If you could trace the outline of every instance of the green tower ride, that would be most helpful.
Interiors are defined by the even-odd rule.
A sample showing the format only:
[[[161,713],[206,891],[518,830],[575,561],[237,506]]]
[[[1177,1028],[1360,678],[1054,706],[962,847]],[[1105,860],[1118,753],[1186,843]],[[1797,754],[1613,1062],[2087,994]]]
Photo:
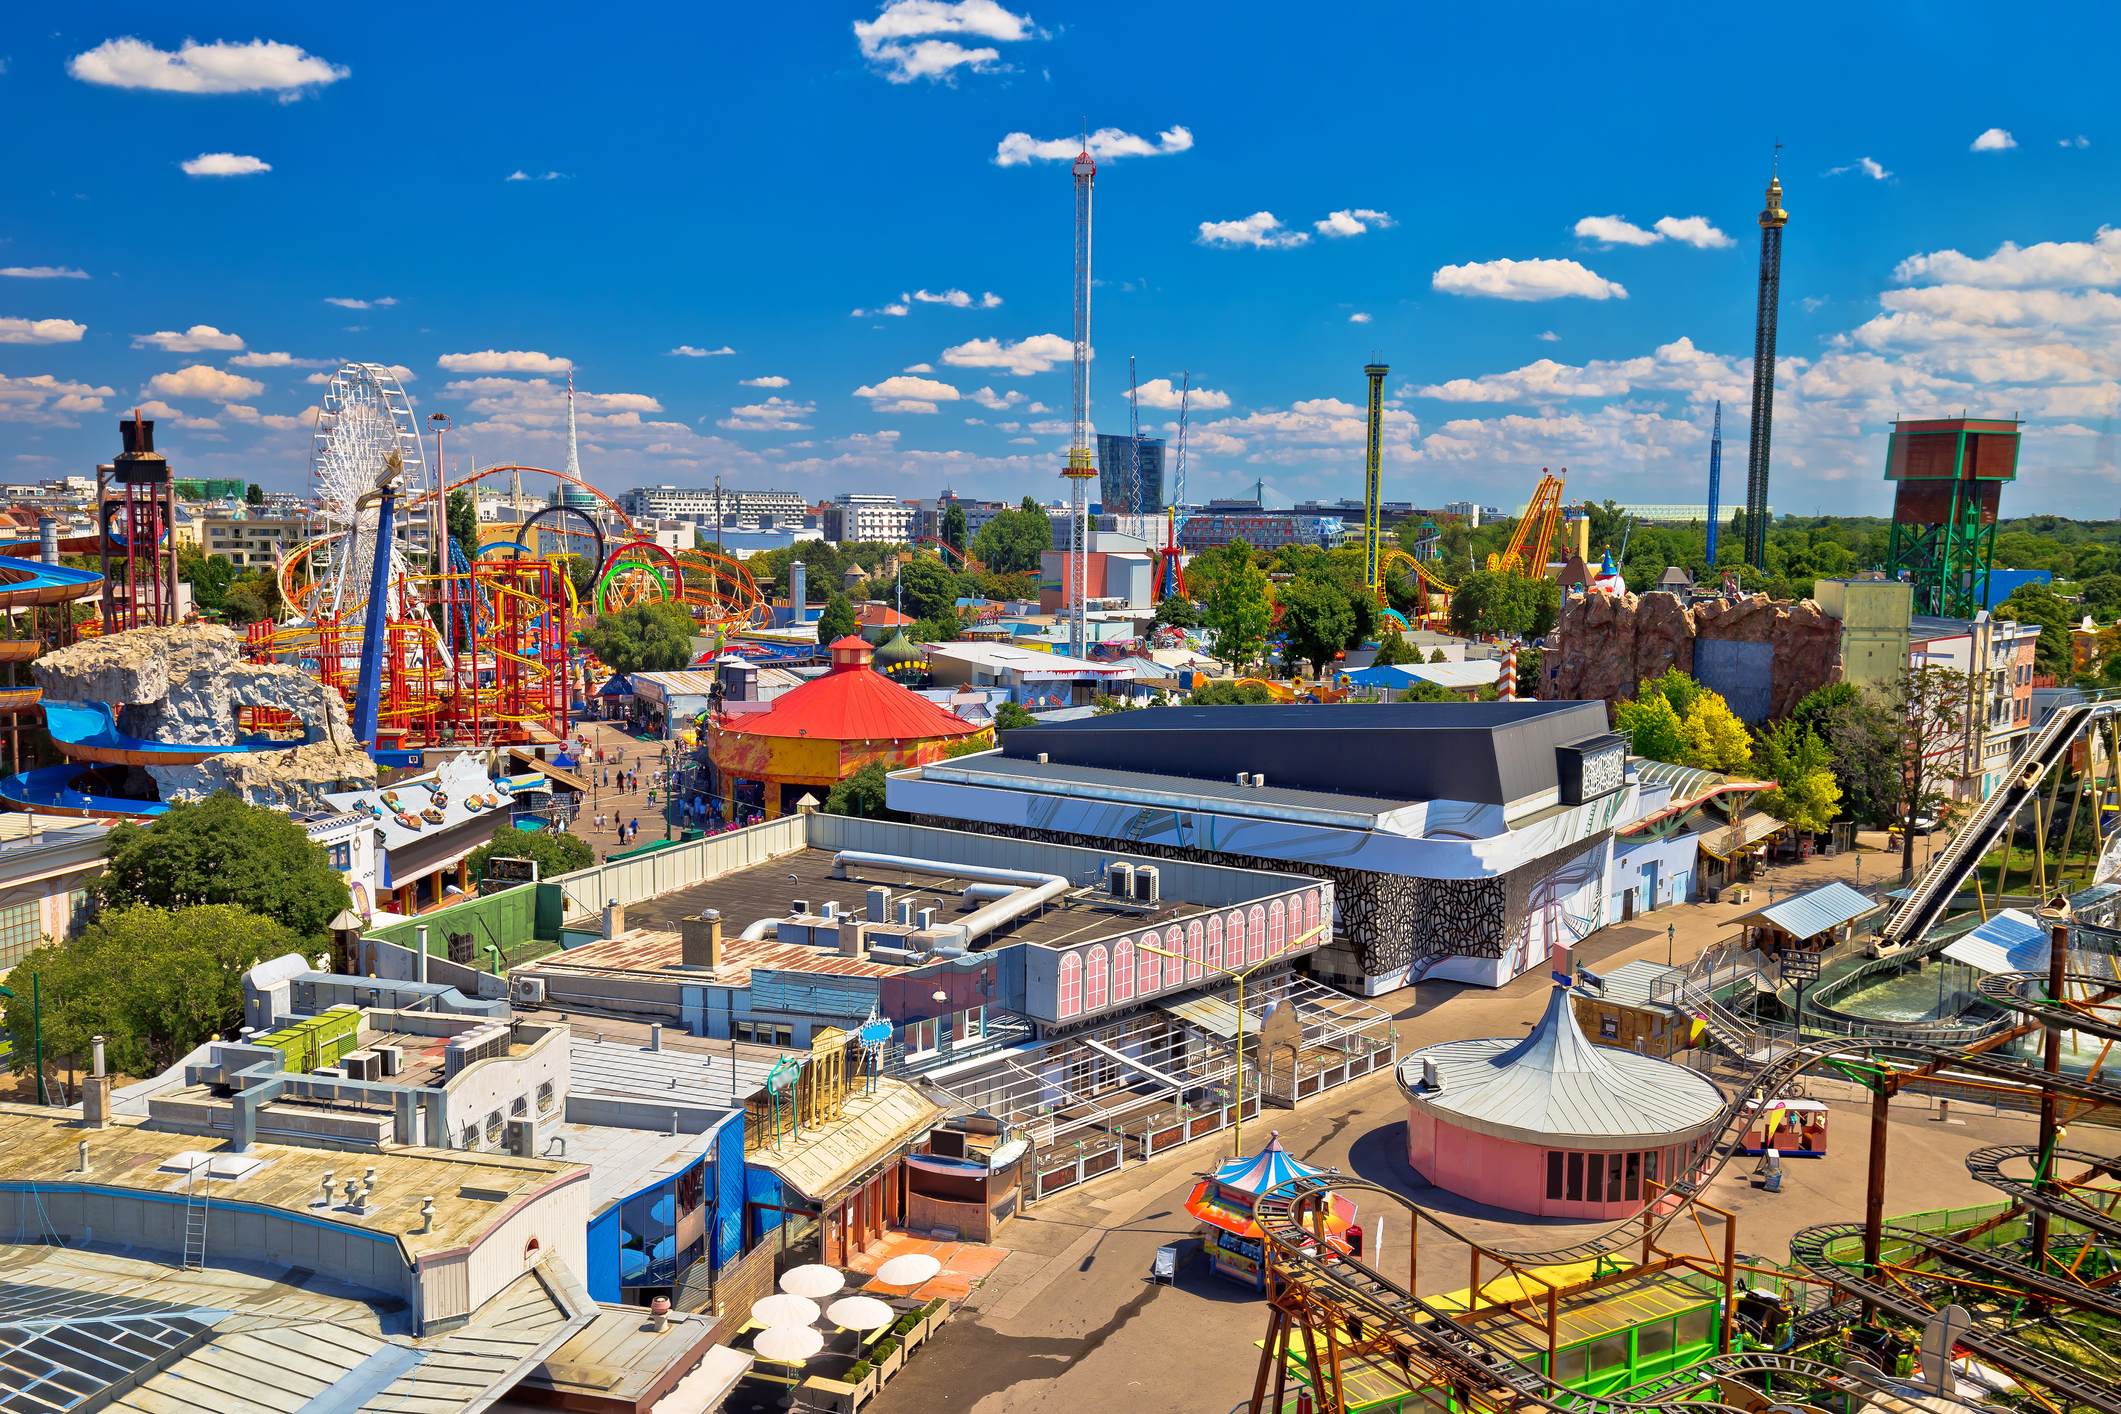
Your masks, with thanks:
[[[1953,618],[1971,618],[1987,604],[2001,488],[2015,478],[2021,423],[2017,420],[1962,418],[1896,421],[1889,445],[1886,479],[1897,483],[1886,573],[1912,582],[1914,613]]]

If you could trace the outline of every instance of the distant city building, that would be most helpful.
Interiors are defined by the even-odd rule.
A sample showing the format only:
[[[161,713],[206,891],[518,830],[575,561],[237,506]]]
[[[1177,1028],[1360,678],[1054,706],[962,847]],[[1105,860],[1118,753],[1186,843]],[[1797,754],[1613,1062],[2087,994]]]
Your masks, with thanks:
[[[615,498],[622,511],[638,520],[676,519],[698,526],[714,527],[718,515],[724,527],[769,528],[802,526],[812,507],[801,494],[790,491],[748,491],[731,488],[684,488],[662,485],[632,488]]]
[[[176,493],[180,499],[198,501],[232,498],[242,500],[249,484],[240,478],[174,478]],[[92,495],[95,488],[93,479],[78,477],[49,480],[44,484],[53,494],[67,494],[79,492]]]
[[[1619,511],[1624,515],[1633,516],[1637,522],[1683,524],[1691,522],[1706,523],[1710,511],[1706,504],[1640,504],[1618,504]],[[1743,506],[1725,506],[1719,509],[1718,518],[1726,524]],[[1515,510],[1514,515],[1524,516],[1529,506],[1520,505]],[[1483,515],[1484,519],[1499,516],[1501,512],[1491,509]],[[1774,509],[1770,506],[1766,513],[1772,518]]]
[[[1260,512],[1265,509],[1261,499],[1255,498],[1218,498],[1209,500],[1203,508],[1208,513],[1231,513]]]
[[[1347,525],[1360,526],[1365,523],[1367,509],[1364,501],[1343,499],[1333,502],[1305,501],[1292,507],[1292,514],[1336,517]],[[1382,523],[1389,524],[1416,514],[1412,502],[1380,502],[1380,512]]]
[[[966,534],[968,543],[986,523],[1000,513],[1013,508],[1009,502],[985,501],[961,497],[947,487],[938,497],[919,502],[915,520],[914,535],[918,538],[941,538],[942,525],[951,505],[961,508],[966,520]]]
[[[1462,501],[1444,504],[1443,510],[1446,515],[1464,517],[1472,527],[1504,518],[1504,510],[1495,506],[1483,506],[1475,502]],[[1521,516],[1525,513],[1526,507],[1520,506],[1515,514]]]
[[[842,493],[823,507],[823,539],[835,542],[876,542],[903,543],[912,539],[917,507],[895,496],[866,493]]]
[[[1141,438],[1139,444],[1138,495],[1129,503],[1126,483],[1129,475],[1130,437],[1105,434],[1097,434],[1097,451],[1102,512],[1113,514],[1137,514],[1153,512],[1163,508],[1164,440]]]
[[[297,519],[262,516],[236,516],[225,513],[196,517],[198,543],[206,556],[224,558],[239,566],[272,564],[275,549],[283,553],[300,543],[304,535],[304,524]]]
[[[1188,517],[1180,528],[1179,538],[1181,550],[1196,553],[1242,540],[1256,550],[1271,551],[1293,544],[1308,544],[1329,548],[1343,541],[1349,533],[1347,525],[1337,517],[1276,512],[1255,512],[1248,514],[1203,513]]]

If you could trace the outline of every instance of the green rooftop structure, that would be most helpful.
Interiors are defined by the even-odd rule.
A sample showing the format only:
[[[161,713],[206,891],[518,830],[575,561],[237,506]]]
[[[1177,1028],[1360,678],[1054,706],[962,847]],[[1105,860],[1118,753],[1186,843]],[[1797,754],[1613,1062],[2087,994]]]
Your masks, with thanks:
[[[1886,479],[1897,484],[1886,571],[1889,576],[1906,579],[1914,586],[1913,613],[1969,620],[1986,605],[2002,485],[2015,479],[2021,424],[2017,419],[1958,418],[1896,421],[1889,445]]]

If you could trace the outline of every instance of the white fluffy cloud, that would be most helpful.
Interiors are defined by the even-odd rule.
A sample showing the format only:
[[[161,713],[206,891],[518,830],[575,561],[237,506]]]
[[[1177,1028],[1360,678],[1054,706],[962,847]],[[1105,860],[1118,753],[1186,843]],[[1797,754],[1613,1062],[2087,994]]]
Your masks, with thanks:
[[[363,310],[375,307],[387,307],[396,305],[399,301],[394,297],[383,297],[371,299],[361,299],[346,297],[326,297],[325,303],[348,309]]]
[[[1288,228],[1269,211],[1259,211],[1246,218],[1220,222],[1204,221],[1199,224],[1198,245],[1227,248],[1248,247],[1264,249],[1288,249],[1306,244],[1311,240],[1310,234]]]
[[[162,51],[135,37],[114,38],[67,61],[67,72],[77,80],[105,86],[200,94],[219,94],[263,91],[280,93],[283,101],[294,101],[306,91],[349,77],[350,69],[310,55],[297,46],[258,39],[243,44],[221,41],[203,45],[189,39],[175,52]]]
[[[496,415],[540,413],[556,415],[563,423],[569,394],[566,385],[542,379],[521,380],[494,376],[453,381],[443,386],[446,394],[468,400],[471,411]],[[594,393],[578,388],[573,396],[578,416],[663,412],[661,404],[650,395],[625,393]]]
[[[1668,239],[1706,249],[1728,247],[1736,243],[1702,216],[1679,218],[1665,215],[1646,230],[1617,215],[1582,217],[1573,227],[1573,234],[1582,239],[1595,240],[1606,246],[1624,245],[1641,246],[1656,244]]]
[[[46,344],[79,342],[87,331],[88,326],[70,320],[55,318],[33,320],[25,318],[0,317],[0,344]]]
[[[103,411],[103,399],[114,396],[114,389],[43,375],[12,377],[0,373],[0,421],[40,423],[62,426],[78,426],[71,415]]]
[[[677,356],[697,358],[734,355],[737,351],[726,345],[717,349],[703,349],[688,345],[681,345],[668,351],[668,356]]]
[[[1655,229],[1667,238],[1703,249],[1726,248],[1737,244],[1732,238],[1715,227],[1705,217],[1693,216],[1682,218],[1664,216],[1656,222]]]
[[[1505,259],[1440,267],[1432,278],[1432,286],[1440,292],[1521,301],[1539,301],[1573,296],[1599,300],[1628,297],[1624,288],[1572,260],[1539,258],[1523,261]]]
[[[417,375],[409,368],[403,365],[388,365],[388,371],[399,380],[401,384],[416,381]],[[332,381],[333,373],[318,371],[305,376],[304,382],[313,385],[325,385]],[[339,365],[335,362],[323,361],[309,361],[319,363],[322,368],[336,369]],[[231,360],[231,364],[241,363],[241,360]],[[506,382],[506,380],[488,380],[496,382]]]
[[[555,170],[549,170],[541,174],[534,175],[518,168],[503,180],[508,182],[529,181],[549,181],[560,180],[569,175]]]
[[[1244,457],[1253,462],[1291,465],[1320,462],[1340,462],[1359,457],[1367,439],[1367,413],[1363,407],[1331,397],[1296,401],[1288,410],[1264,409],[1240,418],[1225,418],[1204,423],[1189,433],[1190,448],[1205,456]],[[1411,440],[1420,428],[1412,413],[1388,408],[1384,414],[1384,435],[1387,452],[1401,460],[1410,454]]]
[[[1004,394],[997,394],[989,387],[983,387],[965,396],[988,410],[1004,410],[1024,401],[1026,396],[1019,391],[1011,390]]]
[[[2018,144],[2012,134],[2002,128],[1992,127],[1979,134],[1970,145],[1970,150],[1977,152],[2001,151],[2016,148]]]
[[[1178,409],[1181,405],[1181,391],[1167,378],[1159,378],[1139,385],[1137,392],[1139,407],[1152,409]],[[1226,392],[1195,386],[1185,398],[1193,409],[1212,411],[1229,408],[1231,400]]]
[[[938,403],[959,400],[962,395],[956,387],[936,380],[906,375],[897,375],[870,386],[858,387],[852,396],[871,400],[872,411],[883,413],[932,414],[939,411]]]
[[[136,410],[148,418],[180,428],[191,430],[213,430],[223,425],[213,417],[193,414],[158,400],[150,400],[138,404]]]
[[[2006,240],[1988,258],[1971,258],[1954,249],[1911,256],[1896,267],[1892,276],[1897,283],[1933,282],[1995,289],[2106,286],[2121,283],[2121,230],[2102,226],[2090,242],[2041,242],[2024,248]]]
[[[745,386],[777,389],[789,386],[790,380],[786,377],[774,375],[755,378],[739,380],[740,386]]]
[[[943,363],[953,366],[998,369],[1017,377],[1046,372],[1058,365],[1071,362],[1074,356],[1073,340],[1051,333],[1036,335],[1008,344],[996,339],[977,339],[945,349],[941,356]]]
[[[1185,126],[1175,126],[1158,134],[1156,143],[1113,127],[1089,133],[1087,150],[1095,161],[1101,162],[1135,156],[1172,155],[1190,150],[1195,139]],[[1033,139],[1027,132],[1011,132],[999,142],[994,162],[1001,166],[1024,165],[1033,162],[1072,162],[1085,148],[1082,137],[1066,137],[1044,140]]]
[[[230,403],[258,396],[266,390],[266,384],[202,364],[194,364],[176,371],[157,374],[147,384],[148,391],[170,398],[203,398],[217,402]]]
[[[1005,71],[998,49],[988,46],[967,47],[957,42],[958,37],[1015,43],[1038,33],[1027,15],[1017,15],[991,0],[889,0],[874,20],[854,22],[853,28],[862,55],[890,82],[904,84],[924,78],[932,82],[952,82],[961,66],[978,73]]]
[[[1893,174],[1872,158],[1864,156],[1849,164],[1828,169],[1822,176],[1832,177],[1855,171],[1874,180],[1884,181],[1890,178]]]
[[[89,279],[89,275],[83,270],[65,267],[41,266],[12,266],[0,268],[0,277],[35,279],[65,278],[72,279]]]
[[[487,350],[473,353],[446,354],[437,359],[437,367],[452,373],[567,372],[572,366],[569,360],[534,351],[507,351]]]
[[[222,177],[252,175],[272,170],[271,165],[254,156],[223,152],[201,154],[180,164],[182,171],[191,176]]]
[[[231,366],[256,368],[291,367],[324,369],[338,367],[337,361],[318,359],[299,359],[286,352],[268,352],[261,351],[241,354],[228,360]]]
[[[865,317],[882,316],[905,317],[910,311],[910,295],[902,294],[898,302],[870,309],[856,308],[851,311],[851,317]]]
[[[923,362],[907,366],[902,372],[913,374],[926,374],[934,371],[932,365]]]
[[[1348,322],[1361,323],[1367,323],[1372,322],[1373,318],[1371,314],[1364,312],[1357,312],[1349,315]]]
[[[1696,402],[1721,398],[1735,402],[1749,387],[1749,373],[1741,374],[1731,360],[1700,351],[1685,337],[1658,348],[1653,356],[1617,361],[1593,361],[1580,369],[1545,358],[1511,372],[1455,379],[1417,389],[1419,396],[1447,401],[1540,404],[1587,397],[1618,397],[1645,390],[1684,391]]]
[[[978,308],[987,309],[999,307],[1003,302],[1000,297],[991,292],[987,292],[977,299],[965,291],[951,287],[939,293],[932,293],[924,289],[913,291],[910,298],[915,302],[943,304],[958,308]]]
[[[1332,212],[1325,218],[1314,222],[1314,227],[1320,234],[1332,237],[1349,237],[1363,234],[1372,229],[1386,229],[1397,223],[1384,211],[1357,208]]]
[[[782,399],[777,396],[770,396],[762,403],[731,408],[729,417],[717,420],[717,425],[725,429],[747,431],[779,431],[804,430],[811,425],[799,420],[815,413],[815,404]]]
[[[226,333],[213,326],[198,324],[183,332],[165,331],[134,336],[132,348],[156,348],[167,353],[192,353],[206,351],[242,350],[245,346],[241,337],[232,333]]]

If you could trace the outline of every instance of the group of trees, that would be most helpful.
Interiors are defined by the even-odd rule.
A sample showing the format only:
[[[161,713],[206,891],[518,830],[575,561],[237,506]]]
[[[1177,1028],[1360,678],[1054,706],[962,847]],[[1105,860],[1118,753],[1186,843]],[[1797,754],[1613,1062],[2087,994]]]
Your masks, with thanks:
[[[675,671],[687,667],[695,657],[691,641],[697,627],[688,610],[682,605],[658,601],[640,603],[596,616],[582,630],[579,637],[584,647],[614,672],[627,675],[637,672]]]
[[[45,941],[15,965],[1,1021],[17,1040],[10,1063],[17,1074],[32,1069],[32,977],[48,1065],[86,1057],[91,1036],[104,1035],[111,1065],[139,1076],[163,1070],[211,1035],[234,1030],[242,1016],[241,976],[250,966],[290,952],[313,953],[324,949],[329,921],[352,902],[345,881],[299,824],[278,811],[245,805],[225,792],[201,804],[176,804],[147,826],[119,823],[107,838],[105,870],[87,882],[95,913],[73,937]]]

